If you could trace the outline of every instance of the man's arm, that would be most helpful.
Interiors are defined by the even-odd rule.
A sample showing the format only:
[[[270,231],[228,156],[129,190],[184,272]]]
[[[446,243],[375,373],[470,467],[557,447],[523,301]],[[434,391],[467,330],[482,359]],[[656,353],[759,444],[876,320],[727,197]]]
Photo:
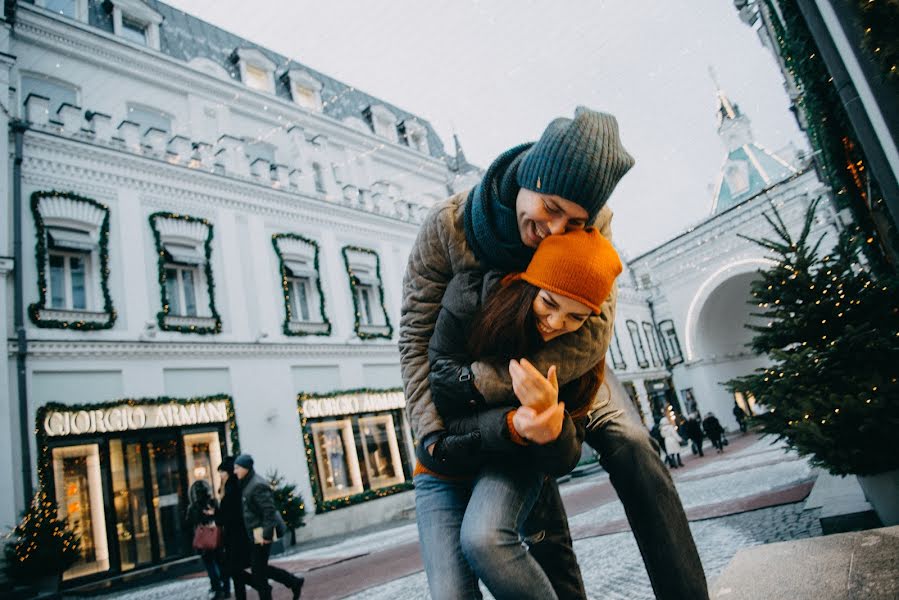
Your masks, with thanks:
[[[264,540],[272,541],[277,522],[276,514],[277,510],[274,500],[273,491],[266,485],[258,485],[254,491],[254,501],[262,516],[262,523],[263,531],[262,536]]]

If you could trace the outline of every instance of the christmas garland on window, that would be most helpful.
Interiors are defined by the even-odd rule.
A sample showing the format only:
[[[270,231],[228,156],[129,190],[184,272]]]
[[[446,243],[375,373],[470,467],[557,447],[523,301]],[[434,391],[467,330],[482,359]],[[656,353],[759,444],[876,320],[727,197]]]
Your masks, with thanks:
[[[316,505],[316,514],[318,514],[388,496],[413,489],[413,483],[408,480],[402,483],[329,500],[324,500],[323,493],[319,485],[319,479],[314,451],[311,427],[304,412],[303,403],[308,400],[334,397],[351,394],[403,392],[401,388],[379,389],[362,388],[358,389],[338,391],[322,394],[314,394],[300,393],[297,398],[297,410],[300,420],[303,446],[306,457],[313,497]],[[402,440],[397,439],[401,456],[405,456],[405,446]],[[410,476],[405,465],[400,465],[406,478]],[[384,412],[392,412],[397,409],[389,409]],[[393,427],[398,427],[396,422]]]
[[[214,285],[211,256],[212,252],[211,242],[213,237],[213,226],[205,219],[174,213],[158,212],[150,215],[149,220],[150,226],[154,236],[158,265],[158,278],[160,286],[161,305],[162,309],[157,313],[157,321],[160,329],[166,331],[175,331],[183,333],[208,334],[217,334],[222,332],[222,322],[219,314],[216,309],[214,298]],[[200,222],[207,226],[207,236],[204,243],[205,261],[204,268],[205,272],[210,313],[214,323],[212,327],[182,326],[170,325],[166,323],[170,305],[167,294],[166,260],[165,251],[159,231],[156,225],[156,220],[161,218],[182,220],[190,222]]]
[[[393,329],[386,308],[384,298],[384,287],[380,269],[380,260],[378,254],[373,250],[356,246],[348,245],[342,248],[342,253],[347,272],[349,279],[354,308],[354,328],[357,335],[360,339],[374,339],[378,338],[389,339],[392,337]],[[375,267],[377,279],[379,283],[379,297],[380,307],[384,316],[385,320],[386,333],[366,333],[361,330],[359,301],[356,292],[356,288],[360,283],[353,271],[348,253],[352,251],[370,254],[375,257]]]
[[[232,396],[225,394],[217,394],[209,396],[186,398],[177,398],[164,396],[152,398],[123,399],[99,403],[67,404],[52,402],[39,407],[36,412],[35,423],[36,441],[39,453],[38,462],[38,480],[39,486],[52,496],[56,496],[48,489],[49,481],[47,475],[52,469],[52,454],[47,442],[51,437],[44,431],[44,420],[48,412],[55,411],[63,411],[70,412],[103,410],[123,406],[135,407],[171,404],[186,406],[208,402],[225,401],[228,419],[226,423],[231,443],[231,451],[234,456],[240,455],[240,444]]]
[[[98,330],[112,328],[118,316],[113,306],[108,284],[109,275],[108,258],[109,230],[109,208],[105,205],[88,198],[73,193],[53,191],[37,191],[31,194],[30,205],[36,228],[36,244],[35,251],[38,287],[39,291],[39,301],[30,305],[28,311],[30,319],[35,326],[42,328],[50,328],[84,330]],[[69,321],[39,318],[41,311],[50,309],[47,305],[47,278],[46,269],[48,261],[48,252],[46,227],[39,209],[41,198],[61,197],[71,201],[84,203],[104,211],[104,217],[99,231],[98,252],[99,262],[97,270],[100,278],[100,284],[104,301],[104,312],[107,316],[106,321]]]
[[[282,328],[283,333],[288,336],[304,336],[308,335],[327,336],[331,334],[331,324],[325,313],[325,303],[323,291],[321,284],[321,275],[319,263],[319,245],[314,241],[297,234],[286,233],[272,235],[272,243],[279,261],[279,271],[281,278],[285,309],[285,318]],[[290,326],[292,315],[290,304],[288,275],[286,265],[278,243],[279,239],[291,239],[300,241],[310,245],[314,248],[314,267],[316,274],[316,287],[318,291],[321,322],[327,327],[323,330],[313,332],[297,331],[291,331]]]

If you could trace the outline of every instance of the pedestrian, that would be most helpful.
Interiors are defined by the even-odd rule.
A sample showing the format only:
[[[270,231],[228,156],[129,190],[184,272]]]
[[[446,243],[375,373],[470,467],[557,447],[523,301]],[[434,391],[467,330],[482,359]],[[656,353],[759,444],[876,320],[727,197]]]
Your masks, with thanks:
[[[742,408],[737,404],[735,403],[732,410],[734,416],[737,422],[739,429],[742,433],[746,433],[747,429],[746,420],[746,414]]]
[[[700,416],[698,413],[692,413],[687,420],[685,429],[686,431],[686,435],[691,442],[691,448],[694,455],[698,454],[700,457],[704,457],[703,448],[703,433],[701,425]]]
[[[234,460],[234,473],[240,481],[244,523],[248,538],[251,543],[250,560],[253,584],[261,600],[271,600],[271,589],[267,579],[272,579],[291,589],[295,600],[300,597],[304,579],[285,570],[268,564],[272,543],[276,534],[280,537],[285,533],[286,527],[280,514],[275,505],[273,491],[269,482],[256,473],[252,456],[248,454],[241,454]]]
[[[683,467],[684,465],[680,456],[680,451],[682,439],[679,435],[677,429],[669,419],[663,417],[661,423],[660,430],[662,435],[665,440],[665,446],[668,463],[671,468]]]
[[[549,124],[538,142],[522,144],[503,153],[491,164],[478,185],[436,204],[426,217],[411,252],[404,278],[399,344],[408,415],[419,453],[430,452],[447,431],[430,397],[428,347],[447,285],[455,274],[466,270],[512,272],[523,272],[537,247],[545,237],[592,225],[605,237],[611,239],[611,211],[605,204],[621,177],[633,166],[633,160],[620,143],[616,118],[579,106],[573,119],[559,118]],[[657,598],[709,598],[705,576],[678,494],[644,427],[628,418],[624,399],[614,396],[595,400],[584,440],[596,450],[621,500],[644,559]],[[554,478],[547,478],[523,531],[534,541],[529,549],[551,581],[558,596],[566,598],[585,597],[565,514]],[[561,387],[595,368],[605,355],[611,338],[617,292],[614,287],[597,316],[591,316],[582,327],[536,352],[531,361],[541,375],[556,364]],[[508,365],[479,361],[472,363],[467,379],[490,405],[514,395]]]
[[[705,433],[709,438],[716,449],[718,453],[722,453],[724,449],[724,444],[722,439],[724,432],[724,430],[719,421],[712,412],[708,412],[703,422],[703,428]]]
[[[554,598],[558,596],[546,573],[521,544],[521,529],[540,493],[546,475],[557,477],[569,473],[579,462],[587,413],[602,381],[602,365],[559,390],[555,366],[544,377],[524,358],[550,341],[578,330],[592,313],[598,313],[622,267],[614,247],[592,227],[555,236],[539,245],[526,271],[502,278],[471,271],[458,274],[448,284],[429,348],[431,396],[450,435],[439,438],[432,453],[421,453],[415,476],[417,515],[422,554],[433,599],[472,594],[481,579],[496,598]],[[508,404],[487,407],[465,378],[473,359],[488,359],[509,364],[516,394]]]
[[[652,439],[656,442],[657,449],[660,454],[660,457],[663,459],[667,458],[667,454],[665,451],[665,443],[664,439],[661,434],[659,426],[659,421],[655,421],[650,431],[650,435]]]
[[[222,482],[223,493],[216,515],[216,522],[223,530],[224,572],[232,581],[236,600],[246,600],[246,586],[253,586],[253,580],[245,570],[250,567],[251,544],[244,525],[241,483],[234,473],[234,456],[227,456],[217,468]]]
[[[195,537],[200,528],[215,529],[215,513],[218,506],[210,485],[204,478],[194,482],[189,489],[189,502],[186,518],[188,524]],[[205,548],[198,549],[211,585],[210,591],[216,600],[230,597],[230,581],[223,568],[221,547]]]

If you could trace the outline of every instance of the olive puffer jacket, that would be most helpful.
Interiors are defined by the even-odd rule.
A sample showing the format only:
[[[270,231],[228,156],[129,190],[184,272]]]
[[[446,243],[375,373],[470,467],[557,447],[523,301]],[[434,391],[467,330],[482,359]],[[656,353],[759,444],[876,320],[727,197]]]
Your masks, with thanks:
[[[436,323],[446,287],[456,273],[472,270],[489,270],[489,265],[480,265],[467,242],[464,231],[464,208],[469,194],[467,190],[436,204],[427,215],[411,251],[404,277],[399,337],[401,367],[410,425],[417,441],[446,428],[431,398],[429,375],[428,345]],[[603,304],[600,314],[591,318],[577,331],[552,341],[531,358],[536,368],[545,374],[550,365],[557,364],[559,383],[563,385],[580,377],[604,357],[612,336],[617,289],[614,285],[612,291]],[[514,397],[507,365],[496,365],[476,361],[470,368],[487,405],[508,403]],[[605,205],[593,223],[606,238],[611,239],[611,210]]]
[[[495,272],[466,271],[455,275],[446,288],[437,322],[428,349],[430,365],[429,381],[432,399],[450,434],[465,434],[477,430],[480,435],[480,449],[463,465],[442,464],[425,450],[422,439],[416,446],[416,455],[422,464],[433,471],[448,475],[476,471],[480,465],[501,460],[505,464],[527,467],[557,477],[567,474],[576,466],[580,458],[586,419],[573,420],[566,412],[561,433],[556,440],[548,444],[523,446],[512,441],[508,427],[507,414],[519,405],[517,399],[509,404],[488,406],[473,384],[469,366],[471,361],[465,349],[473,321],[483,302],[499,282],[502,274]],[[559,394],[563,399],[567,389],[563,387]]]

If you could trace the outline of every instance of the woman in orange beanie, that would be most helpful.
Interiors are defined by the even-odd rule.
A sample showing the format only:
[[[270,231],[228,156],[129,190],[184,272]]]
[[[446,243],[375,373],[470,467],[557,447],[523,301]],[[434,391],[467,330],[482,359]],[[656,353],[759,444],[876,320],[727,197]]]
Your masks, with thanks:
[[[522,545],[520,533],[547,475],[558,477],[571,471],[580,458],[586,417],[602,381],[603,364],[559,389],[554,365],[543,375],[525,359],[556,338],[579,329],[592,314],[598,314],[623,266],[610,242],[591,228],[548,237],[541,242],[526,270],[498,280],[498,275],[467,272],[456,275],[448,285],[429,347],[431,395],[445,428],[419,441],[415,474],[416,510],[423,559],[432,598],[480,598],[478,579],[482,580],[496,598],[556,598],[558,589],[571,589],[553,580],[570,574],[546,572]],[[470,364],[476,360],[507,361],[515,395],[502,405],[487,405],[472,383]]]

